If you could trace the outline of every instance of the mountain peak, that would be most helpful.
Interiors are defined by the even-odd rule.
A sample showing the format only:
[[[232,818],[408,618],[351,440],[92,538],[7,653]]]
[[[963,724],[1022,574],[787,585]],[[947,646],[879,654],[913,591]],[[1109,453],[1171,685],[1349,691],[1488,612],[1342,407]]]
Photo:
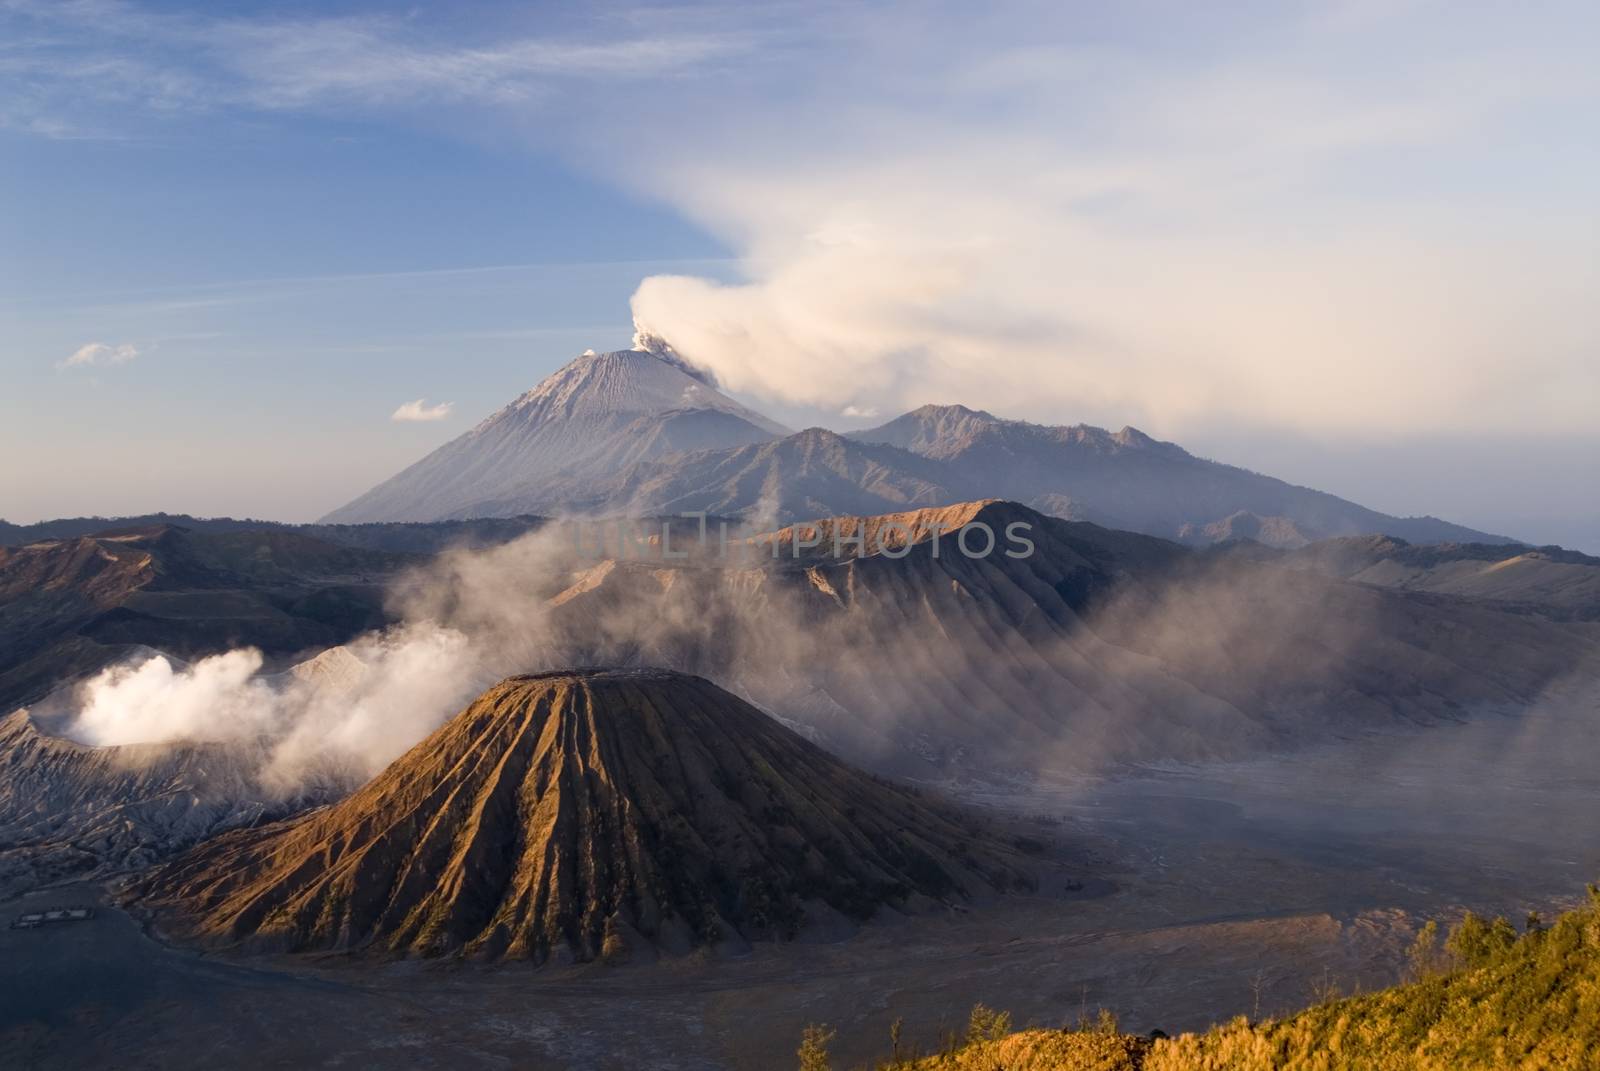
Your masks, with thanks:
[[[680,450],[737,447],[787,434],[789,430],[720,392],[707,373],[688,364],[664,340],[643,334],[636,342],[649,348],[583,353],[460,437],[326,517],[326,522],[415,521],[510,515],[556,509],[587,492],[595,475],[612,475],[629,463]]]
[[[878,427],[852,433],[851,437],[863,442],[889,444],[921,455],[937,457],[960,444],[968,442],[991,427],[1013,424],[985,411],[972,409],[960,404],[942,405],[931,404],[922,406]]]
[[[683,357],[665,338],[642,327],[636,320],[632,346],[632,351],[645,353],[662,361],[691,377],[715,389],[720,386],[711,370],[693,364]]]
[[[1129,425],[1112,434],[1111,438],[1120,445],[1127,447],[1178,449],[1175,444],[1157,439]]]
[[[904,416],[915,416],[922,419],[942,417],[959,417],[974,418],[997,423],[1002,422],[1002,418],[984,410],[972,408],[958,403],[946,404],[928,403],[909,412]]]
[[[718,391],[707,373],[688,364],[664,342],[655,339],[653,349],[633,349],[597,353],[589,350],[555,371],[515,401],[483,422],[472,434],[479,434],[511,418],[523,423],[555,419],[581,422],[631,420],[638,416],[688,410],[709,410],[732,414],[772,434],[786,434],[788,430]]]

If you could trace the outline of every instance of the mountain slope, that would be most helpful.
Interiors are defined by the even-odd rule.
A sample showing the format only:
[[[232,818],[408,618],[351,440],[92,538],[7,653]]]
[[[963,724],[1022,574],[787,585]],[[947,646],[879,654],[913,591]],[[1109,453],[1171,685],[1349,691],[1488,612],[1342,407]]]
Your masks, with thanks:
[[[386,622],[382,584],[417,558],[331,544],[282,529],[198,533],[171,526],[158,526],[0,549],[0,711],[6,711],[141,648],[156,648],[182,658],[247,645],[276,656],[334,644]]]
[[[1130,427],[1114,433],[1090,426],[1047,426],[1000,418],[961,406],[929,405],[880,426],[850,435],[861,442],[891,444],[940,462],[949,471],[944,482],[971,497],[1000,497],[1020,501],[1055,515],[1202,544],[1230,537],[1244,520],[1235,514],[1254,514],[1250,535],[1297,545],[1303,540],[1362,533],[1384,533],[1416,541],[1512,541],[1431,518],[1394,518],[1330,495],[1194,456],[1175,444],[1157,441]]]
[[[474,428],[323,519],[324,523],[415,521],[534,512],[558,506],[596,474],[611,475],[630,462],[676,450],[742,446],[784,434],[787,430],[724,395],[662,343],[645,340],[641,349],[580,356]]]
[[[95,748],[40,733],[23,710],[0,719],[0,901],[17,891],[62,879],[145,865],[220,830],[259,821],[264,815],[287,813],[304,801],[268,797],[255,782],[253,756],[235,749],[203,744],[141,745]]]
[[[156,872],[137,891],[147,904],[177,909],[180,928],[202,939],[304,950],[344,949],[542,959],[569,954],[582,959],[794,935],[808,923],[968,896],[1023,880],[1008,850],[992,846],[954,815],[845,766],[750,706],[699,678],[662,671],[587,670],[508,679],[489,691],[351,798],[331,808],[273,826],[223,835]]]
[[[639,516],[701,511],[719,515],[773,517],[783,520],[826,513],[873,513],[921,505],[942,505],[959,496],[939,482],[944,474],[932,463],[899,449],[857,443],[823,428],[811,428],[778,440],[727,450],[706,451],[635,465],[612,482],[601,484],[590,505],[602,509],[620,506]]]

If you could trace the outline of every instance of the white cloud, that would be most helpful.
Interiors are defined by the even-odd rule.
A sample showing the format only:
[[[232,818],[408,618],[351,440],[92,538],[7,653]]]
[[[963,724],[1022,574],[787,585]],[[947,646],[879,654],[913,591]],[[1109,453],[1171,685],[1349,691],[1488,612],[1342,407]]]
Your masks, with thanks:
[[[737,253],[745,281],[733,286],[688,274],[649,277],[632,298],[637,319],[734,390],[831,413],[954,400],[1036,420],[1138,423],[1166,436],[1249,426],[1334,436],[1524,430],[1589,434],[1600,385],[1600,340],[1593,125],[1600,83],[1587,46],[1597,28],[1593,4],[1558,0],[1533,19],[1496,5],[1350,2],[1203,13],[1179,1],[1096,6],[1011,3],[945,9],[893,1],[879,5],[676,5],[663,9],[600,6],[540,19],[463,24],[429,17],[199,18],[131,5],[10,4],[26,24],[0,68],[23,75],[38,106],[88,104],[154,115],[222,107],[387,112],[473,137],[527,138],[691,217]]]
[[[1112,32],[1079,33],[1077,9],[1057,21],[999,17],[970,31],[970,45],[949,33],[899,37],[892,19],[840,24],[828,76],[768,98],[727,90],[666,137],[647,133],[659,111],[637,117],[630,178],[722,236],[742,255],[745,282],[730,284],[685,275],[649,277],[633,296],[635,319],[733,390],[796,406],[898,410],[948,400],[1053,422],[1138,423],[1177,437],[1208,427],[1292,428],[1322,436],[1488,431],[1590,432],[1600,388],[1600,320],[1590,296],[1600,288],[1593,159],[1551,131],[1579,130],[1600,100],[1595,74],[1558,19],[1531,22],[1480,8],[1442,25],[1430,11],[1351,20],[1341,28],[1274,18],[1240,34],[1175,16],[1168,41],[1150,11]]]
[[[92,342],[82,346],[57,364],[59,368],[82,367],[98,367],[120,365],[130,362],[140,355],[140,350],[133,345],[127,343],[112,345],[101,342]]]
[[[450,416],[454,403],[448,402],[428,406],[425,399],[419,399],[402,404],[391,414],[391,420],[398,422],[430,422],[444,420]]]

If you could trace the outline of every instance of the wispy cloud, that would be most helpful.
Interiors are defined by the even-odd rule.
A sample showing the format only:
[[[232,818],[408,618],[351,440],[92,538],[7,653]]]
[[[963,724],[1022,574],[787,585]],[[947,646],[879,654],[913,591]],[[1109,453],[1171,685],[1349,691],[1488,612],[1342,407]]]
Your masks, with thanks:
[[[1254,423],[1327,435],[1523,428],[1586,432],[1600,384],[1597,277],[1594,126],[1600,83],[1588,45],[1598,27],[1593,4],[1556,0],[1536,19],[1496,4],[1350,3],[1199,13],[1188,3],[938,5],[886,4],[585,6],[525,20],[454,22],[444,16],[206,17],[118,3],[6,3],[13,26],[0,27],[0,79],[20,86],[7,107],[46,130],[93,129],[100,112],[149,117],[233,109],[325,112],[435,124],[467,114],[488,118],[496,137],[531,142],[691,218],[739,253],[741,280],[696,265],[653,267],[632,300],[637,318],[734,390],[836,413],[952,399],[1040,419],[1150,422],[1160,432]]]
[[[252,101],[265,107],[296,107],[344,99],[379,105],[430,97],[502,104],[527,102],[544,96],[553,80],[602,78],[635,81],[685,71],[732,51],[738,43],[730,37],[677,35],[617,40],[551,39],[528,38],[480,47],[444,47],[408,39],[401,28],[381,20],[322,20],[314,24],[296,23],[263,26],[235,24],[220,28],[218,36]]]
[[[140,350],[134,345],[125,343],[114,345],[98,342],[91,342],[80,347],[70,355],[56,364],[60,368],[119,366],[130,362],[140,355]]]
[[[427,101],[523,106],[546,98],[565,84],[595,80],[626,83],[688,74],[748,49],[750,41],[739,33],[706,23],[693,30],[627,20],[569,18],[556,31],[502,34],[475,41],[444,39],[437,28],[416,18],[381,15],[310,17],[209,17],[96,0],[52,3],[11,0],[0,7],[0,82],[9,90],[0,125],[53,138],[130,137],[126,120],[213,113],[222,109],[379,108]],[[105,108],[117,111],[124,121],[114,126],[94,121]]]
[[[397,422],[432,422],[444,420],[451,415],[454,403],[446,402],[428,406],[425,399],[418,399],[403,404],[396,409],[391,416],[391,420]]]

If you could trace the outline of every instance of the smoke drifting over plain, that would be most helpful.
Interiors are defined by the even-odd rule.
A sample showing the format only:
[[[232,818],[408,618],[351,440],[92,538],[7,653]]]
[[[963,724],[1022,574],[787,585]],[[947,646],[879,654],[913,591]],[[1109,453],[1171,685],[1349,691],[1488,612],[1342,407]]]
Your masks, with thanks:
[[[186,664],[157,653],[107,668],[77,687],[68,736],[96,746],[180,740],[219,741],[265,747],[261,778],[267,788],[288,794],[311,780],[352,785],[369,778],[495,681],[509,675],[600,662],[663,664],[691,668],[791,664],[811,649],[797,618],[780,620],[772,604],[743,602],[737,584],[695,585],[705,597],[689,603],[648,597],[666,590],[646,562],[618,563],[597,558],[595,544],[580,546],[576,533],[609,540],[612,554],[621,546],[617,527],[560,523],[494,548],[453,550],[396,580],[389,600],[403,622],[274,672],[265,672],[261,652],[242,648]],[[602,584],[614,568],[626,574],[640,569],[646,591],[630,588],[624,597],[580,598]],[[646,527],[629,540],[629,555],[658,555]],[[719,570],[696,570],[701,576],[721,576]]]
[[[311,779],[352,785],[372,775],[438,724],[441,716],[470,695],[477,664],[467,636],[426,622],[370,633],[285,672],[262,674],[262,653],[246,647],[184,665],[161,654],[106,669],[78,687],[79,713],[67,731],[73,738],[98,746],[181,740],[224,742],[248,747],[263,754],[260,776],[265,787],[289,795]]]
[[[561,574],[549,535],[535,533],[495,551],[454,551],[402,578],[392,595],[401,610],[402,624],[364,635],[282,671],[263,673],[263,656],[254,649],[235,650],[181,665],[160,654],[106,669],[79,686],[69,735],[86,743],[104,745],[188,739],[266,745],[261,777],[266,787],[288,793],[310,779],[355,784],[375,774],[495,679],[544,665],[537,653],[545,633],[540,588]]]
[[[580,552],[571,524],[553,525],[500,547],[449,552],[396,582],[389,601],[403,623],[270,674],[255,651],[233,651],[180,667],[161,657],[106,670],[80,687],[70,735],[95,745],[188,738],[232,741],[261,748],[263,784],[285,795],[310,782],[353,785],[373,775],[493,682],[511,674],[602,664],[663,666],[705,675],[849,758],[897,770],[1033,772],[1042,768],[1091,772],[1129,761],[1231,757],[1363,729],[1451,720],[1483,711],[1513,711],[1576,667],[1593,667],[1594,644],[1582,634],[1532,618],[1422,601],[1245,560],[1199,558],[1159,541],[1109,532],[1075,543],[1084,531],[1006,505],[951,507],[963,517],[978,509],[999,527],[1031,516],[1036,555],[965,558],[947,536],[941,557],[924,542],[909,556],[792,558],[794,534],[760,542],[753,560],[661,560],[659,543],[630,544],[627,555]],[[1117,556],[1110,568],[1091,562],[1108,552]]]

